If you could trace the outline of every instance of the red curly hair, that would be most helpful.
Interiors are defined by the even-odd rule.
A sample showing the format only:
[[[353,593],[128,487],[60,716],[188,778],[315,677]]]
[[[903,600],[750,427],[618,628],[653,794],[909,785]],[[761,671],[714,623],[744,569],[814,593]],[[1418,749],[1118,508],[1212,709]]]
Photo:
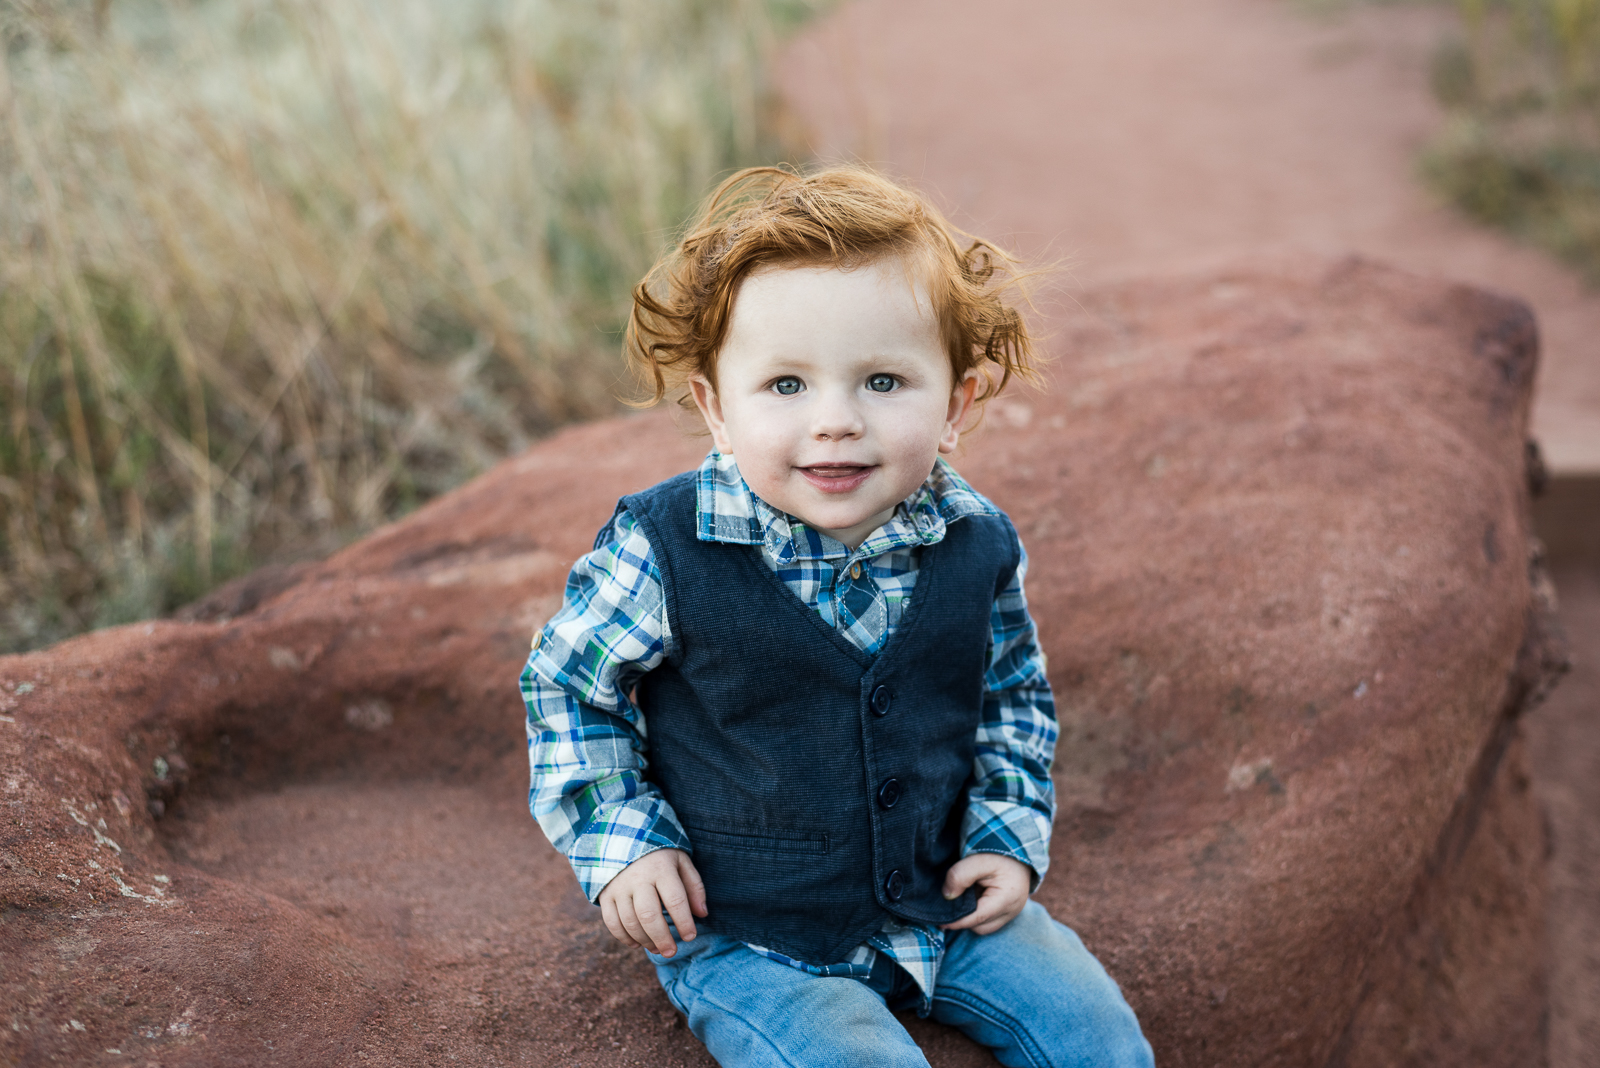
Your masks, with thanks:
[[[696,374],[716,383],[716,364],[741,282],[754,270],[766,267],[855,267],[897,257],[927,286],[956,383],[972,368],[980,371],[979,402],[998,394],[1013,376],[1037,381],[1038,356],[1021,314],[1003,298],[1025,281],[1014,258],[988,242],[953,228],[927,199],[862,166],[836,166],[805,175],[782,167],[753,167],[735,173],[717,187],[677,246],[659,261],[636,288],[624,347],[629,363],[652,392],[651,405]]]

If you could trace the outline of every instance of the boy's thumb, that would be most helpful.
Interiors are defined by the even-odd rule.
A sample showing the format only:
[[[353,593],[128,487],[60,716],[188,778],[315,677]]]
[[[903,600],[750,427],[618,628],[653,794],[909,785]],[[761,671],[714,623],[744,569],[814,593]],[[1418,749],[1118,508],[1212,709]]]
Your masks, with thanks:
[[[973,858],[969,857],[959,861],[948,870],[942,889],[943,897],[947,900],[951,900],[961,895],[974,880],[975,876],[969,876],[966,871],[973,866],[968,862]]]

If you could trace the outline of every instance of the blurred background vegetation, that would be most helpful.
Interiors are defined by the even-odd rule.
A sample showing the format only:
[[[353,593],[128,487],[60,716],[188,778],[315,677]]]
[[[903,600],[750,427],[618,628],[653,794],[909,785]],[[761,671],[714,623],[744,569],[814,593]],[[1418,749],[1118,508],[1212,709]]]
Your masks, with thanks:
[[[1461,13],[1461,33],[1440,46],[1433,68],[1433,89],[1448,113],[1447,122],[1424,156],[1424,172],[1433,185],[1473,219],[1506,228],[1560,256],[1582,271],[1592,284],[1600,284],[1600,0],[1456,0]]]
[[[163,614],[262,562],[322,554],[464,480],[558,424],[615,410],[621,382],[620,329],[630,289],[714,179],[738,165],[784,157],[764,68],[776,35],[806,18],[818,0],[3,0],[0,12],[0,544],[0,653],[35,647],[85,629]]]

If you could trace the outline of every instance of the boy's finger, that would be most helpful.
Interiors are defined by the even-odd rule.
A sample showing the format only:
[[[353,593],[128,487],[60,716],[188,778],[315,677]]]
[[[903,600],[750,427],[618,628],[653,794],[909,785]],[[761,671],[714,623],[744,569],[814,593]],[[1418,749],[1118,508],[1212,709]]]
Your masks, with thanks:
[[[679,938],[685,941],[692,941],[697,934],[689,903],[689,895],[679,878],[664,879],[657,887],[663,907],[667,910],[676,926]]]
[[[703,881],[689,856],[681,853],[678,858],[679,873],[688,896],[690,907],[694,915],[703,917],[708,914],[707,898]],[[680,933],[683,928],[680,922]]]
[[[962,930],[977,927],[993,918],[998,910],[997,903],[993,901],[989,894],[979,898],[977,906],[973,912],[949,924],[944,925],[944,930]]]
[[[630,896],[620,899],[617,903],[619,920],[634,944],[640,947],[648,947],[650,943],[648,938],[641,926],[636,911],[634,898]]]
[[[662,915],[662,905],[655,886],[646,884],[637,891],[634,902],[637,914],[644,933],[643,944],[663,956],[671,957],[676,950],[671,931]]]
[[[620,920],[618,909],[613,898],[609,894],[601,897],[602,916],[604,924],[613,937],[625,945],[636,946],[637,944],[628,934]]]
[[[1004,926],[1009,918],[1003,909],[995,909],[987,916],[975,924],[972,929],[975,934],[982,935],[990,934]]]
[[[1000,910],[997,915],[988,921],[974,928],[974,933],[981,935],[988,935],[1000,930],[1010,923],[1021,911],[1021,901],[1014,907],[1008,906]]]

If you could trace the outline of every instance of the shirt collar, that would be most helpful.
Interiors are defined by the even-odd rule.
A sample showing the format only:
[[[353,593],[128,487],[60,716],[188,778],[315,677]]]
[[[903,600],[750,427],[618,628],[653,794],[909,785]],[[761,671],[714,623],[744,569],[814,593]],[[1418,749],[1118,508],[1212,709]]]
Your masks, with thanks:
[[[871,558],[896,548],[937,543],[944,537],[948,524],[971,514],[997,515],[999,510],[975,490],[941,457],[926,480],[896,508],[893,515],[852,553],[843,544],[762,501],[747,487],[733,456],[712,452],[704,459],[697,473],[697,533],[699,540],[761,545],[779,563],[798,559]]]

